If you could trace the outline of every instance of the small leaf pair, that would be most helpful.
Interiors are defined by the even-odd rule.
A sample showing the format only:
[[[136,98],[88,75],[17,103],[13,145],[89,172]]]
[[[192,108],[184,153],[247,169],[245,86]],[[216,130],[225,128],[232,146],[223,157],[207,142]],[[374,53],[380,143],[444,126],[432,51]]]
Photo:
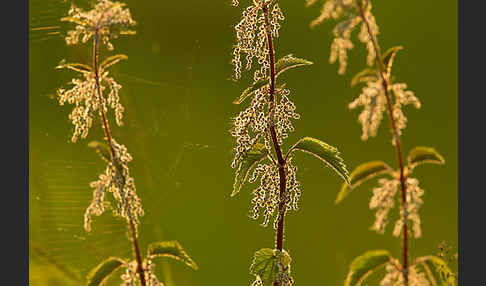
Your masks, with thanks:
[[[395,176],[393,169],[384,162],[382,161],[370,161],[372,162],[367,162],[360,165],[350,174],[350,184],[344,184],[339,192],[335,202],[337,204],[346,198],[353,189],[365,182],[382,175],[387,174],[391,176]],[[444,159],[434,148],[422,146],[418,146],[411,150],[407,158],[408,164],[407,169],[411,170],[421,164],[427,163],[438,164],[440,165],[445,163]]]
[[[347,275],[344,285],[347,286],[358,286],[363,285],[363,282],[372,274],[388,263],[393,263],[396,267],[401,269],[401,265],[397,265],[397,261],[393,259],[390,253],[386,250],[371,250],[373,251],[368,251],[354,259],[350,266],[350,269]],[[411,267],[417,266],[423,268],[432,286],[446,286],[455,285],[455,276],[445,261],[438,257],[434,256],[422,256],[424,257],[417,258]]]
[[[164,242],[153,243],[149,245],[148,250],[147,257],[151,258],[164,257],[168,257],[182,262],[196,271],[198,267],[194,260],[192,260],[182,247],[178,241],[162,241]],[[121,266],[127,265],[127,261],[116,257],[110,257],[102,262],[91,271],[88,275],[87,281],[87,286],[97,286],[102,285],[106,282],[110,275],[117,271]]]

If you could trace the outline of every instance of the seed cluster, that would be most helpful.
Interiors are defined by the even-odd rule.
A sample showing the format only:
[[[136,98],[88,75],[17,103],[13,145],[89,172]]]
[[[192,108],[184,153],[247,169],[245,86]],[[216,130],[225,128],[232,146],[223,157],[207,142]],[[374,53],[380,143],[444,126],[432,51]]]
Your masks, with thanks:
[[[380,179],[379,181],[380,187],[373,188],[373,194],[369,205],[370,209],[376,209],[375,221],[371,228],[381,234],[383,234],[388,221],[388,213],[395,205],[395,199],[400,183],[399,179]],[[421,228],[421,220],[418,212],[423,203],[422,196],[424,192],[418,185],[419,183],[417,179],[408,177],[406,181],[406,204],[400,207],[400,218],[396,221],[393,232],[393,236],[398,236],[401,234],[405,217],[412,222],[414,237],[418,238],[422,235]]]
[[[376,53],[374,49],[372,41],[367,30],[368,28],[362,19],[356,1],[350,0],[328,0],[323,3],[320,16],[311,23],[311,28],[329,19],[340,20],[333,30],[333,34],[334,38],[331,45],[330,59],[330,63],[339,62],[338,74],[344,74],[347,67],[347,52],[355,47],[351,39],[351,35],[355,28],[361,23],[361,28],[357,38],[366,45],[368,51],[367,62],[369,66],[373,65],[376,57]],[[379,35],[379,29],[376,23],[374,15],[371,12],[371,5],[370,1],[366,1],[366,6],[363,11],[364,16],[367,20],[371,31],[374,36]],[[307,0],[307,6],[315,4],[318,0]]]
[[[389,263],[385,266],[387,273],[381,281],[379,286],[405,286],[402,272],[398,270],[396,266],[391,263]],[[408,286],[429,286],[430,284],[426,277],[425,273],[420,272],[416,267],[412,266],[408,268]]]
[[[132,19],[131,14],[128,8],[123,8],[126,4],[118,2],[114,2],[107,0],[101,0],[94,6],[93,10],[85,11],[73,5],[69,11],[69,16],[61,19],[63,20],[76,23],[75,29],[67,32],[66,42],[69,46],[79,43],[81,37],[81,43],[85,43],[97,33],[103,42],[109,50],[114,50],[113,44],[109,40],[117,37],[120,35],[133,34],[136,32],[129,29],[137,23]]]
[[[347,106],[351,109],[355,109],[359,106],[363,106],[363,110],[359,115],[358,120],[362,126],[362,134],[361,139],[364,141],[371,137],[375,137],[377,133],[380,124],[383,118],[383,113],[386,109],[386,96],[383,87],[383,82],[381,77],[377,77],[373,80],[371,79],[367,81],[367,85],[363,87],[360,95]],[[393,114],[395,122],[399,137],[402,133],[402,129],[406,128],[407,119],[402,110],[402,106],[410,104],[413,104],[415,108],[420,108],[421,106],[420,102],[411,90],[406,90],[407,85],[403,83],[396,83],[388,85],[388,90],[394,95]]]
[[[86,138],[91,127],[97,110],[100,111],[100,95],[103,105],[103,111],[106,115],[109,106],[114,111],[116,123],[121,126],[123,124],[122,120],[123,116],[124,108],[120,102],[119,91],[122,86],[119,84],[110,76],[108,71],[100,68],[99,72],[100,94],[98,94],[95,72],[90,69],[74,69],[83,75],[83,79],[73,78],[69,84],[70,88],[59,88],[57,91],[59,103],[61,106],[67,103],[75,105],[69,116],[69,118],[74,126],[74,132],[71,141],[76,142],[79,137]],[[59,69],[72,69],[73,65],[62,63],[56,67]],[[107,97],[103,96],[104,90],[109,90]]]
[[[100,175],[98,180],[91,183],[90,186],[94,188],[93,195],[93,200],[86,210],[85,214],[84,225],[87,232],[91,230],[92,215],[100,216],[105,211],[104,204],[104,193],[107,192],[111,193],[117,202],[117,206],[113,209],[114,215],[122,217],[128,221],[132,221],[136,227],[139,222],[139,217],[144,215],[140,200],[137,195],[134,180],[130,175],[129,171],[128,164],[132,159],[125,146],[119,144],[113,139],[112,144],[114,148],[116,156],[107,166],[104,173]]]
[[[235,25],[236,37],[237,42],[233,50],[234,79],[240,79],[242,66],[241,59],[241,53],[246,54],[246,69],[251,70],[254,57],[258,62],[260,68],[254,72],[254,82],[267,77],[268,70],[270,66],[269,61],[269,47],[268,45],[265,18],[263,11],[263,7],[269,5],[269,0],[260,0],[254,1],[254,5],[251,5],[242,12],[242,17],[239,23]],[[270,21],[271,31],[267,31],[274,37],[278,37],[278,33],[280,28],[280,21],[284,20],[285,18],[276,2],[272,8]],[[234,6],[238,5],[238,1],[233,1]]]

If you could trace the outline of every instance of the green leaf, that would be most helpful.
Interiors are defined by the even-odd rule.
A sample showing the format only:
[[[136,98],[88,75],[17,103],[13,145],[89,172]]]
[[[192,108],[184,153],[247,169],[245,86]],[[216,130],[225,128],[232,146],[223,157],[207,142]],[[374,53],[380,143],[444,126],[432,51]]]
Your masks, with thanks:
[[[385,250],[371,250],[373,251],[368,251],[354,259],[350,266],[350,269],[346,278],[344,286],[359,286],[369,275],[375,271],[380,267],[384,265],[391,260],[391,256],[389,252]]]
[[[337,204],[343,200],[354,188],[371,179],[383,174],[392,174],[393,170],[383,161],[369,161],[371,162],[364,163],[360,165],[354,170],[352,172],[350,176],[350,184],[344,183],[339,193],[335,202]]]
[[[349,173],[345,165],[343,160],[340,156],[340,153],[337,148],[331,146],[324,142],[314,138],[308,137],[304,137],[298,141],[295,145],[291,147],[286,156],[286,158],[291,151],[298,150],[310,154],[318,158],[325,163],[325,164],[336,172],[343,178],[345,182],[349,184]]]
[[[125,263],[122,259],[115,257],[110,257],[102,262],[97,266],[89,273],[87,279],[88,281],[87,286],[95,286],[102,285],[108,277],[110,275],[121,267]]]
[[[129,58],[126,55],[122,54],[116,54],[118,55],[114,55],[107,58],[101,63],[101,69],[104,70],[122,60],[125,60]]]
[[[366,82],[372,80],[374,81],[377,80],[379,73],[380,72],[376,69],[372,68],[366,68],[354,76],[351,82],[351,87],[352,87],[361,82]]]
[[[148,248],[148,256],[155,257],[168,257],[177,260],[181,261],[196,271],[198,269],[198,265],[196,263],[186,252],[182,247],[178,241],[172,240],[174,241],[164,241],[150,244]]]
[[[92,70],[91,67],[87,65],[78,63],[65,63],[64,60],[57,66],[56,65],[56,69],[65,69],[65,68],[73,70],[79,72],[84,73],[88,72],[89,74]]]
[[[403,47],[401,46],[396,46],[389,49],[384,53],[382,55],[382,60],[385,67],[387,71],[387,74],[390,74],[394,58],[397,52],[403,49]]]
[[[444,260],[436,256],[425,256],[416,259],[415,263],[420,265],[424,268],[425,272],[431,281],[432,285],[443,286],[448,286],[455,285],[455,276],[447,264]]]
[[[290,69],[292,69],[300,66],[311,65],[313,64],[313,62],[303,59],[294,57],[292,54],[290,54],[286,56],[280,59],[279,59],[275,65],[275,69],[276,77],[277,77],[284,72]]]
[[[90,141],[92,142],[88,143],[88,147],[90,147],[96,149],[96,151],[104,161],[108,163],[111,162],[111,154],[108,145],[103,142],[97,141]]]
[[[278,60],[275,65],[275,76],[276,78],[281,74],[286,71],[300,66],[310,65],[314,63],[306,60],[294,57],[292,54],[290,54]],[[253,84],[242,92],[240,96],[235,100],[234,99],[233,104],[240,104],[245,101],[245,100],[256,92],[256,91],[264,86],[269,84],[270,77],[268,77],[261,79]]]
[[[410,168],[414,168],[418,165],[426,163],[438,164],[440,165],[445,163],[444,159],[434,148],[422,146],[421,146],[413,148],[410,152],[407,159],[408,161],[408,165]]]
[[[291,262],[291,258],[286,251],[281,252],[277,249],[263,248],[255,252],[254,256],[253,261],[250,267],[250,273],[259,277],[263,283],[264,286],[269,286],[273,284],[275,277],[279,274],[279,270],[278,263],[280,263],[285,267],[289,266]]]
[[[250,151],[244,156],[239,164],[235,177],[235,180],[233,186],[233,190],[231,194],[231,197],[235,196],[241,189],[244,184],[247,180],[250,172],[253,167],[258,163],[264,159],[268,153],[266,149],[264,144],[258,143],[257,142],[251,151]]]

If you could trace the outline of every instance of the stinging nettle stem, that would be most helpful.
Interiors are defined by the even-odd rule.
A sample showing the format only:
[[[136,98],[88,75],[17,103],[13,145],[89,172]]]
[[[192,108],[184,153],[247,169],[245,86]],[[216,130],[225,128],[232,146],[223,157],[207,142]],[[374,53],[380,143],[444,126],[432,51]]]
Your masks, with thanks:
[[[95,76],[97,92],[100,107],[100,114],[102,121],[103,128],[105,132],[106,139],[108,143],[113,160],[115,160],[116,156],[115,151],[113,146],[111,134],[108,122],[105,115],[104,108],[103,99],[101,93],[101,89],[99,80],[98,59],[98,30],[97,28],[94,35],[93,46],[93,61]],[[141,255],[135,226],[133,222],[132,214],[128,205],[127,211],[129,219],[129,228],[136,258],[138,267],[137,268],[140,278],[141,286],[146,286],[147,284],[145,278]],[[123,196],[123,191],[121,193]]]
[[[403,158],[401,144],[400,136],[397,129],[392,107],[391,98],[388,89],[389,84],[387,76],[385,76],[384,66],[381,53],[374,34],[372,32],[368,21],[364,12],[362,2],[361,0],[357,0],[358,5],[361,17],[367,28],[368,33],[373,45],[376,56],[376,60],[379,70],[380,75],[382,79],[382,83],[385,94],[387,105],[387,111],[390,121],[392,134],[397,155],[398,164],[400,171],[401,197],[403,212],[403,223],[402,262],[404,282],[405,286],[408,286],[408,221],[407,212],[406,189],[406,180],[404,172]]]
[[[283,157],[281,149],[278,143],[276,132],[273,120],[276,105],[275,94],[275,60],[273,40],[270,26],[268,4],[270,3],[265,3],[262,8],[265,19],[265,28],[268,42],[270,63],[270,84],[269,107],[269,127],[275,152],[277,157],[278,163],[280,186],[280,201],[278,209],[279,214],[277,231],[276,234],[276,247],[279,251],[283,251],[284,226],[285,212],[285,201],[286,181],[285,166],[286,162]],[[277,286],[280,284],[275,281],[273,285]]]

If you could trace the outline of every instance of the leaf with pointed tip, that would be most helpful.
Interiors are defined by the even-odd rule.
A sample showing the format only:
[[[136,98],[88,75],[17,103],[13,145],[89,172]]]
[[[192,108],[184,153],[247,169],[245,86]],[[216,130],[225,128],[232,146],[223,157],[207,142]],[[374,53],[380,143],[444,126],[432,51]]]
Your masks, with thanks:
[[[297,150],[310,154],[318,158],[342,177],[345,182],[349,184],[349,173],[343,160],[340,156],[340,153],[337,148],[331,146],[324,142],[314,138],[310,137],[304,137],[299,140],[296,144],[291,147],[286,156],[287,157],[292,151]]]
[[[372,80],[372,81],[376,81],[378,77],[379,73],[377,69],[370,68],[366,68],[354,76],[351,82],[351,87],[352,87],[361,82],[366,82]]]
[[[343,200],[354,188],[369,180],[381,175],[386,174],[393,175],[393,171],[385,162],[381,161],[371,161],[362,164],[358,166],[355,170],[353,170],[350,176],[350,185],[344,183],[336,199],[335,204],[337,204]]]
[[[397,46],[390,48],[384,53],[383,52],[382,59],[383,63],[386,69],[387,74],[390,74],[394,58],[397,52],[403,49],[403,47],[401,46]]]
[[[62,17],[60,20],[60,21],[65,22],[69,22],[83,26],[85,26],[89,23],[85,20],[84,20],[72,17],[66,16],[68,17]]]
[[[285,71],[301,66],[310,65],[314,63],[307,60],[294,57],[292,54],[290,54],[278,60],[275,65],[275,76],[276,78]],[[239,97],[232,102],[235,104],[240,104],[245,101],[245,100],[256,92],[256,91],[264,86],[269,84],[270,76],[259,80],[243,91]]]
[[[181,261],[196,271],[198,268],[196,262],[190,257],[182,247],[178,241],[172,240],[174,241],[164,241],[156,243],[153,243],[148,246],[148,256],[153,257],[168,257],[177,260]]]
[[[111,160],[111,154],[108,145],[103,142],[97,141],[90,141],[92,142],[88,143],[88,147],[94,148],[96,151],[105,162],[109,163]]]
[[[308,65],[312,65],[314,63],[313,62],[303,59],[294,57],[292,53],[278,60],[275,65],[275,69],[276,77],[277,77],[284,72],[290,69],[291,69],[302,66]]]
[[[87,281],[87,286],[98,286],[103,284],[109,276],[120,268],[126,262],[120,258],[114,257],[110,257],[102,262],[97,266],[88,274]]]
[[[107,58],[101,63],[101,69],[104,70],[122,60],[125,60],[129,58],[126,55],[122,54],[116,54],[118,55],[114,55]]]
[[[423,146],[419,146],[414,148],[410,151],[407,160],[408,158],[408,164],[410,168],[414,168],[418,165],[426,163],[438,164],[441,165],[445,163],[444,159],[434,148],[430,147]]]
[[[352,262],[344,284],[346,286],[357,286],[361,285],[368,276],[382,266],[384,266],[387,262],[391,261],[391,256],[389,252],[385,250],[371,250],[373,251],[368,251],[354,259]]]
[[[250,267],[250,273],[259,277],[261,280],[264,286],[268,286],[272,285],[276,277],[279,273],[279,268],[278,263],[280,263],[285,267],[289,266],[291,262],[291,258],[286,251],[281,252],[277,249],[263,248],[255,252],[254,257],[252,263]]]
[[[455,285],[455,276],[445,261],[440,258],[436,256],[426,256],[417,258],[415,264],[419,264],[424,268],[425,272],[431,281],[432,285],[443,286],[448,286]]]
[[[92,70],[90,66],[84,64],[76,63],[65,63],[61,62],[57,67],[56,65],[56,69],[62,69],[66,68],[69,69],[82,73],[90,73]]]
[[[231,194],[231,197],[235,196],[239,192],[246,181],[252,168],[266,157],[268,153],[264,145],[260,143],[256,143],[253,148],[253,149],[248,152],[241,160],[239,164],[236,172],[235,179],[233,186],[233,190]]]

